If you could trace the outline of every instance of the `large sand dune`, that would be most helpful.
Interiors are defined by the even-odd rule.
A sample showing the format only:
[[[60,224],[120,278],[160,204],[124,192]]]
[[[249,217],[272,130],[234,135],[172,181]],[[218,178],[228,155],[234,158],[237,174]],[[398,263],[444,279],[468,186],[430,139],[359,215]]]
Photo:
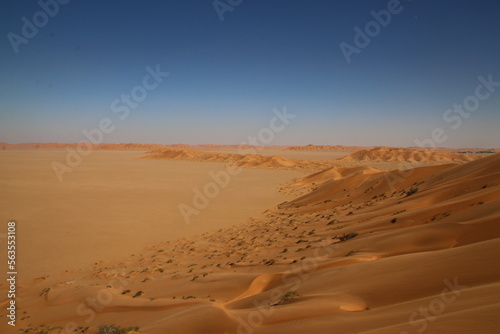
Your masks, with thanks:
[[[466,162],[471,161],[480,157],[479,155],[449,152],[430,150],[397,148],[381,147],[369,149],[364,149],[349,155],[341,159],[341,161],[352,162],[364,162],[368,161],[373,162],[377,161],[386,162],[399,162],[422,163],[436,162],[440,163],[461,162]]]
[[[295,181],[295,186],[317,184],[308,194],[284,203],[247,223],[194,237],[159,243],[134,256],[125,257],[119,262],[104,261],[84,270],[32,281],[22,287],[23,309],[30,318],[21,322],[22,326],[46,324],[52,326],[90,326],[89,332],[102,323],[139,327],[141,333],[179,333],[188,334],[211,333],[418,333],[500,333],[498,314],[500,310],[500,268],[497,263],[500,250],[500,153],[467,163],[422,167],[404,171],[380,171],[369,168],[330,169]]]

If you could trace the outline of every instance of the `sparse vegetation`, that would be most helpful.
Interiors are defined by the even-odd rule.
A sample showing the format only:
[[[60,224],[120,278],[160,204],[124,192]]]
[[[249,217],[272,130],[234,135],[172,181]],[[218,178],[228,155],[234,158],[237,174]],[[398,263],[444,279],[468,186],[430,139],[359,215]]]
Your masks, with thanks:
[[[41,325],[34,327],[30,327],[23,329],[19,329],[19,333],[32,334],[58,334],[63,332],[63,328],[59,326],[54,327],[47,325]],[[98,334],[102,333],[115,334],[125,334],[133,332],[136,332],[140,329],[137,327],[121,328],[112,326],[119,329],[123,331],[113,331],[103,332],[99,331]],[[84,334],[89,332],[90,327],[86,326],[87,327],[79,326],[73,331],[76,333]],[[93,330],[92,333],[96,333]]]
[[[136,292],[136,294],[132,297],[135,298],[141,296],[143,293],[143,291],[140,291]]]
[[[299,296],[299,294],[295,291],[289,291],[276,303],[271,306],[278,306],[295,297]]]
[[[98,329],[98,333],[96,334],[126,334],[130,333],[137,332],[139,331],[139,327],[127,327],[125,328],[113,325],[100,325]]]
[[[331,220],[328,224],[327,222],[327,225],[332,225],[339,222],[338,221],[337,219],[335,219]]]
[[[351,256],[355,254],[355,251],[352,250],[348,252],[345,256],[346,257],[347,257]]]
[[[273,259],[267,261],[266,260],[265,265],[269,266],[274,264],[277,262]]]
[[[346,241],[358,236],[360,234],[353,232],[349,232],[351,233],[346,233],[339,237],[339,239],[341,242]]]
[[[42,325],[35,327],[31,327],[24,329],[20,329],[19,332],[25,333],[44,334],[56,333],[58,331],[62,329],[62,327],[53,327],[46,325]]]
[[[41,296],[48,293],[51,289],[50,287],[43,289],[39,296]]]
[[[418,192],[419,190],[419,188],[415,186],[413,186],[407,191],[406,192],[406,197],[410,196]]]

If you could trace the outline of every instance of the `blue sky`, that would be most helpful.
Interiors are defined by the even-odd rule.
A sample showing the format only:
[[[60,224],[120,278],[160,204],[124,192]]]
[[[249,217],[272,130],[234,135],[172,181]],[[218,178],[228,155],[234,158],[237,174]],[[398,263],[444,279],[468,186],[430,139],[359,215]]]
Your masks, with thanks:
[[[212,1],[71,1],[60,5],[57,13],[38,28],[38,33],[15,51],[9,38],[9,32],[22,37],[23,17],[33,24],[34,15],[42,10],[39,2],[7,0],[0,3],[0,137],[3,142],[77,142],[85,139],[81,131],[97,128],[101,119],[110,118],[115,126],[114,131],[104,136],[104,142],[238,144],[270,123],[273,107],[298,115],[284,131],[276,135],[272,145],[324,144],[414,146],[416,141],[429,138],[434,128],[442,128],[447,138],[437,146],[462,147],[500,147],[500,86],[455,129],[442,119],[445,111],[475,93],[479,75],[500,82],[500,3],[494,0],[460,1],[401,0],[398,14],[391,14],[391,22],[371,38],[370,44],[352,56],[348,64],[339,45],[344,42],[354,46],[355,26],[362,28],[375,18],[369,13],[388,9],[388,1],[284,1],[245,0],[224,13],[221,21]],[[158,66],[169,74],[123,121],[111,109],[112,102],[142,83],[147,67]],[[41,0],[50,4],[57,0]]]

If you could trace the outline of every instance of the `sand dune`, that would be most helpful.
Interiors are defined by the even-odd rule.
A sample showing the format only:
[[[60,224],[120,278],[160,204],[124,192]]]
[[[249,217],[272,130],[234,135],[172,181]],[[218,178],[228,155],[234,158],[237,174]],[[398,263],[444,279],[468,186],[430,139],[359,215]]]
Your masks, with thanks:
[[[500,153],[467,163],[421,167],[404,171],[381,171],[371,168],[334,168],[295,181],[295,186],[318,185],[307,194],[270,210],[248,223],[194,237],[152,245],[140,254],[126,258],[119,262],[102,262],[89,269],[34,281],[20,289],[26,318],[21,326],[45,324],[64,327],[70,321],[79,326],[90,326],[89,333],[101,323],[114,323],[123,326],[139,326],[141,333],[208,333],[367,333],[413,333],[425,329],[425,333],[500,333],[499,312],[500,268],[497,263],[500,248]],[[99,304],[91,320],[74,310],[89,310],[85,300],[99,297],[106,302]]]
[[[301,162],[300,160],[284,158],[280,156],[272,156],[270,157],[266,156],[246,155],[233,163],[232,166],[243,167],[273,167],[277,168],[282,167],[287,167],[300,166]]]
[[[479,155],[449,152],[430,150],[422,150],[398,148],[378,147],[371,149],[364,149],[340,159],[341,161],[350,162],[364,162],[368,161],[375,162],[398,162],[421,163],[430,163],[434,162],[441,163],[464,162],[471,161],[480,157]]]
[[[231,168],[241,167],[254,168],[288,169],[299,170],[311,170],[325,168],[333,163],[326,161],[307,161],[296,159],[290,159],[279,156],[272,156],[253,154],[219,153],[196,151],[181,149],[162,149],[148,152],[144,159],[155,159],[178,160],[196,161],[205,162],[220,162],[227,163],[227,166]]]
[[[286,147],[286,150],[293,151],[342,151],[357,151],[362,149],[366,149],[366,147],[356,146],[333,145],[332,145],[306,145],[302,146],[292,146]]]
[[[242,157],[239,155],[234,154],[214,153],[210,153],[198,151],[184,149],[170,148],[165,149],[155,150],[148,152],[144,159],[153,159],[176,160],[184,160],[201,161],[224,162],[230,162]]]

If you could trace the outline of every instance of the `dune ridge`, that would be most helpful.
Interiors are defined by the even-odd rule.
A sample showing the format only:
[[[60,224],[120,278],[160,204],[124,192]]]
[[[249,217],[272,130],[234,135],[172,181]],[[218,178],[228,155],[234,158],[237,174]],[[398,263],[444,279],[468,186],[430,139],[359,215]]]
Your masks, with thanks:
[[[367,149],[368,147],[360,146],[356,146],[334,145],[316,145],[308,144],[310,145],[298,146],[289,146],[284,150],[293,151],[356,151],[364,149]]]
[[[341,161],[350,162],[376,162],[398,162],[423,163],[438,162],[436,163],[468,162],[480,157],[480,155],[430,150],[397,148],[381,147],[377,147],[370,149],[365,149],[358,151],[340,159]]]
[[[362,333],[415,332],[425,324],[427,333],[498,333],[500,270],[497,259],[500,249],[500,153],[466,163],[419,167],[409,170],[380,171],[369,168],[330,169],[294,181],[296,186],[318,184],[306,194],[273,208],[244,224],[190,238],[155,245],[118,263],[96,263],[94,267],[78,272],[61,274],[58,278],[44,277],[21,288],[26,319],[23,323],[63,326],[69,321],[84,325],[84,318],[74,313],[81,301],[107,291],[110,301],[101,307],[90,324],[115,323],[125,326],[139,326],[141,333],[163,333],[167,327],[170,332],[187,334],[210,333],[331,333],[332,329],[344,333]],[[420,311],[433,312],[431,321]]]
[[[85,147],[91,147],[96,150],[150,150],[173,149],[200,150],[209,150],[240,149],[284,149],[284,146],[258,146],[239,144],[241,145],[228,145],[206,144],[197,145],[181,144],[151,144],[129,143],[98,143],[94,144],[89,142],[73,143],[58,143],[54,142],[48,143],[26,143],[12,144],[4,142],[0,142],[0,148],[11,149],[57,149]]]
[[[197,151],[182,149],[170,149],[165,149],[149,151],[143,159],[170,160],[181,160],[207,162],[219,162],[226,163],[229,168],[245,167],[248,168],[272,168],[308,171],[324,168],[332,165],[332,161],[312,161],[286,158],[279,156],[270,156],[254,154],[220,153]]]

